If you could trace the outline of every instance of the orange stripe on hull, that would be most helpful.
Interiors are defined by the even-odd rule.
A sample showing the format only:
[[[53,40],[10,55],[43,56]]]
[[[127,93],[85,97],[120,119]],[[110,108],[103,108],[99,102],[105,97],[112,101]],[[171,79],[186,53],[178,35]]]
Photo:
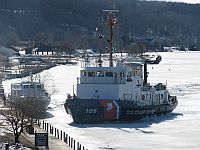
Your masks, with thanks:
[[[117,113],[118,113],[117,108],[118,110],[116,103],[115,104],[113,100],[102,100],[101,103],[104,107],[104,119],[107,120],[116,120],[118,116]]]

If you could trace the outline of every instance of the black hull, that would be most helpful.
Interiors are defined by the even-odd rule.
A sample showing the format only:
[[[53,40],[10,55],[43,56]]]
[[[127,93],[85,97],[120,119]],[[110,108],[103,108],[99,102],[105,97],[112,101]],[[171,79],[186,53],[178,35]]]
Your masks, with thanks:
[[[115,100],[117,101],[112,100],[82,99],[67,99],[64,105],[65,107],[66,112],[71,115],[74,121],[74,123],[97,123],[121,121],[125,122],[128,121],[132,121],[141,119],[150,116],[164,114],[172,112],[176,107],[177,106],[177,102],[175,102],[171,104],[155,105],[147,106],[137,106],[131,101],[127,101]]]

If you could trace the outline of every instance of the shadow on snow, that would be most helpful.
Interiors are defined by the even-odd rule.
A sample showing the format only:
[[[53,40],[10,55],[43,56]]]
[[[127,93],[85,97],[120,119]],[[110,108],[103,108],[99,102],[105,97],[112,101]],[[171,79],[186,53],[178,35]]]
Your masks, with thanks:
[[[169,113],[169,114],[154,116],[138,120],[129,122],[107,122],[99,124],[77,124],[73,123],[73,122],[69,124],[69,125],[80,128],[91,128],[95,127],[108,128],[116,128],[121,130],[125,130],[122,128],[135,128],[135,129],[140,131],[144,133],[154,133],[150,131],[145,131],[140,128],[147,128],[151,126],[153,124],[157,124],[171,120],[173,120],[179,116],[181,116],[184,114],[180,113]],[[125,131],[127,132],[126,129]]]

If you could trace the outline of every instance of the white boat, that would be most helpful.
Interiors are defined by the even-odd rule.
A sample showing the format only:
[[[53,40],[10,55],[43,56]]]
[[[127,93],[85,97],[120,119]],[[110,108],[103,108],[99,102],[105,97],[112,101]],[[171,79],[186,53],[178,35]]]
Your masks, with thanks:
[[[26,104],[30,106],[31,104],[33,109],[30,111],[35,111],[39,113],[45,112],[47,109],[50,102],[50,96],[46,91],[43,84],[36,78],[33,79],[32,75],[27,81],[23,81],[18,83],[12,83],[11,86],[11,92],[9,96],[8,94],[8,101],[12,103],[17,103],[19,104],[23,102],[23,105]]]

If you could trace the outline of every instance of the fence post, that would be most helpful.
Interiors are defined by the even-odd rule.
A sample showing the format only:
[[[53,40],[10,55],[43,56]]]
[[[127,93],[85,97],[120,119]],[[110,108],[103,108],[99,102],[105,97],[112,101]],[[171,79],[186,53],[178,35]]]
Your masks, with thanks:
[[[76,141],[74,139],[73,148],[75,150],[75,145]]]
[[[59,140],[59,129],[57,129],[57,137]]]
[[[49,127],[50,135],[51,133],[51,125],[50,123]]]
[[[82,147],[80,143],[79,147],[80,145],[79,149],[81,150],[81,146]]]
[[[44,119],[42,123],[42,127],[44,130]]]
[[[57,129],[55,127],[55,138],[56,136],[56,131]]]
[[[60,136],[60,140],[62,140],[62,135],[63,137],[62,131],[61,129]]]
[[[53,131],[53,125],[52,128],[52,136],[53,134],[54,129]]]
[[[44,129],[46,132],[46,123],[44,123],[45,127],[44,125]]]
[[[69,148],[71,143],[70,140],[71,137],[69,135],[69,141],[68,139],[69,143],[68,141]]]
[[[49,123],[47,123],[47,134],[49,131]]]
[[[68,144],[68,134],[65,134],[65,143]]]
[[[63,132],[63,141],[65,141],[65,132]]]
[[[79,150],[79,142],[77,142],[77,150]]]
[[[71,149],[73,146],[73,138],[71,138]]]

